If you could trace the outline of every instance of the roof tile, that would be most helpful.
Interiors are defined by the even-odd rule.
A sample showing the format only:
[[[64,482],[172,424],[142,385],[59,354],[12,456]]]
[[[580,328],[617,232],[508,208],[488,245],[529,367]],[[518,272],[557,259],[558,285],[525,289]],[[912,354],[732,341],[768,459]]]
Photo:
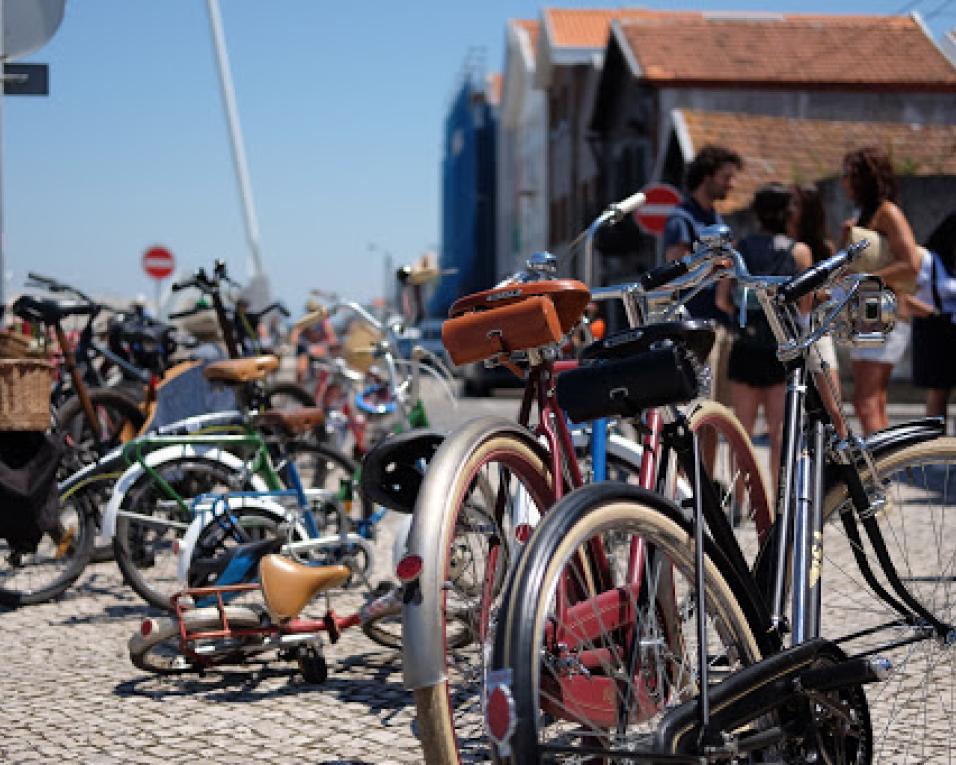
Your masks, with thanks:
[[[956,70],[912,17],[902,16],[755,15],[747,18],[718,14],[659,14],[621,20],[622,31],[647,80],[672,83],[725,82],[799,86],[844,85],[898,87],[956,90]]]
[[[956,174],[956,126],[873,122],[811,120],[689,110],[681,110],[694,151],[709,143],[728,146],[740,153],[745,163],[734,191],[720,206],[721,212],[730,213],[747,208],[758,186],[768,182],[809,182],[835,176],[839,173],[844,153],[862,146],[875,145],[884,147],[890,155],[898,172],[917,175]]]
[[[679,16],[687,14],[664,13],[643,8],[585,9],[545,8],[542,12],[544,23],[552,35],[550,41],[552,45],[562,47],[589,48],[602,49],[607,45],[611,21],[615,19],[627,19],[650,18],[663,15]]]

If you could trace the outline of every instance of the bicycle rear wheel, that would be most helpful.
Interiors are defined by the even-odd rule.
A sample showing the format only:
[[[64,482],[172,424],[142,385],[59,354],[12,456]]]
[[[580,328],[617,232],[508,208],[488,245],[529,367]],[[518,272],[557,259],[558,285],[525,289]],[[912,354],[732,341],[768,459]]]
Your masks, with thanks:
[[[866,687],[872,718],[875,762],[912,763],[956,761],[956,633],[940,637],[923,623],[903,624],[898,613],[867,582],[854,559],[854,549],[865,552],[879,585],[893,593],[860,521],[861,545],[849,538],[841,514],[854,511],[843,483],[834,486],[826,496],[821,580],[823,596],[821,624],[823,636],[836,641],[850,655],[873,652],[888,659],[894,665],[886,681]],[[905,447],[879,457],[876,462],[888,503],[873,516],[882,534],[888,554],[908,591],[936,618],[947,625],[956,625],[956,439],[947,437]]]
[[[420,734],[426,762],[455,762],[460,754],[467,759],[486,756],[481,709],[481,692],[501,595],[515,554],[542,512],[553,503],[553,482],[543,448],[513,423],[496,419],[463,430],[447,439],[434,457],[421,487],[409,539],[409,552],[421,556],[420,598],[406,603],[403,614],[405,684],[414,690]],[[464,627],[471,640],[456,649]]]
[[[490,731],[511,749],[497,752],[507,762],[615,762],[612,752],[650,751],[658,721],[667,710],[699,695],[697,620],[694,552],[690,528],[677,509],[657,495],[617,483],[602,483],[578,489],[555,506],[542,521],[522,557],[504,602],[493,656],[488,718]],[[709,680],[713,683],[760,658],[753,620],[735,598],[726,567],[708,549],[705,556]]]
[[[61,497],[56,526],[41,537],[35,550],[31,552],[14,549],[6,539],[0,538],[0,605],[12,607],[45,602],[57,597],[79,578],[90,559],[96,534],[96,491],[80,491]]]
[[[195,647],[208,660],[199,665],[183,652],[180,637],[180,622],[175,618],[146,619],[142,627],[128,640],[128,649],[131,662],[139,669],[161,675],[175,675],[201,671],[208,666],[241,660],[247,654],[239,650],[258,638],[212,638],[196,642]],[[218,607],[208,607],[183,612],[183,622],[187,630],[194,632],[221,629],[223,622]],[[261,620],[257,611],[241,606],[225,606],[224,613],[231,627],[238,628],[254,628],[260,626]]]
[[[98,447],[104,451],[117,445],[137,435],[145,420],[145,416],[136,401],[126,394],[109,388],[92,388],[88,392],[96,417],[96,423],[89,423],[78,396],[74,395],[57,411],[57,420],[60,431],[69,437],[76,447],[88,449]]]

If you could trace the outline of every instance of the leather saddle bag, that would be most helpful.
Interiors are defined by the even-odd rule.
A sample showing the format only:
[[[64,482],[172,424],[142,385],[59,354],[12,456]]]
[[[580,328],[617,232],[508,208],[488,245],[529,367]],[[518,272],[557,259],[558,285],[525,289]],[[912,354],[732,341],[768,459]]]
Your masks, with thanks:
[[[646,351],[624,359],[598,360],[559,375],[557,382],[558,402],[573,422],[578,423],[611,416],[637,417],[644,409],[690,401],[699,394],[699,382],[688,351],[679,345],[671,344],[664,347]]]
[[[553,302],[549,297],[535,296],[518,302],[487,310],[469,312],[446,320],[442,326],[442,340],[453,362],[458,365],[489,359],[501,353],[507,353],[545,346],[560,341],[563,335],[560,321]]]

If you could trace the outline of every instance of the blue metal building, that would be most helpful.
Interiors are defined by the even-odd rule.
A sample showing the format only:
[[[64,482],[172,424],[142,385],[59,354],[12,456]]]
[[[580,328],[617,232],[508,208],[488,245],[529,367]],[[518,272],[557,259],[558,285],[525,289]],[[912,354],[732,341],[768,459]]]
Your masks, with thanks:
[[[460,296],[492,287],[495,280],[495,219],[497,100],[496,90],[481,78],[471,75],[465,77],[462,85],[453,98],[445,123],[445,142],[442,166],[442,225],[439,263],[441,270],[456,269],[455,273],[443,275],[428,304],[429,316],[445,317],[451,304]]]

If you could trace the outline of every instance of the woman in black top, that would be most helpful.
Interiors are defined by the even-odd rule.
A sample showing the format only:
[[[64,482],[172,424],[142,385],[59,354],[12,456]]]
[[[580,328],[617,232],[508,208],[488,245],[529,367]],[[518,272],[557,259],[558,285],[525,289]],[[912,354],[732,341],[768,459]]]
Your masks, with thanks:
[[[781,447],[785,392],[785,370],[776,357],[776,344],[762,311],[752,294],[745,298],[730,282],[724,281],[718,287],[718,306],[733,316],[736,335],[730,352],[729,367],[734,411],[749,434],[753,435],[759,410],[763,407],[770,439],[771,461],[775,479]],[[795,241],[785,234],[792,191],[782,184],[767,184],[756,191],[752,207],[760,226],[760,232],[745,237],[737,247],[752,275],[795,275],[807,269],[812,263],[812,255],[806,244]],[[737,329],[740,304],[743,299],[747,299],[747,327]]]

